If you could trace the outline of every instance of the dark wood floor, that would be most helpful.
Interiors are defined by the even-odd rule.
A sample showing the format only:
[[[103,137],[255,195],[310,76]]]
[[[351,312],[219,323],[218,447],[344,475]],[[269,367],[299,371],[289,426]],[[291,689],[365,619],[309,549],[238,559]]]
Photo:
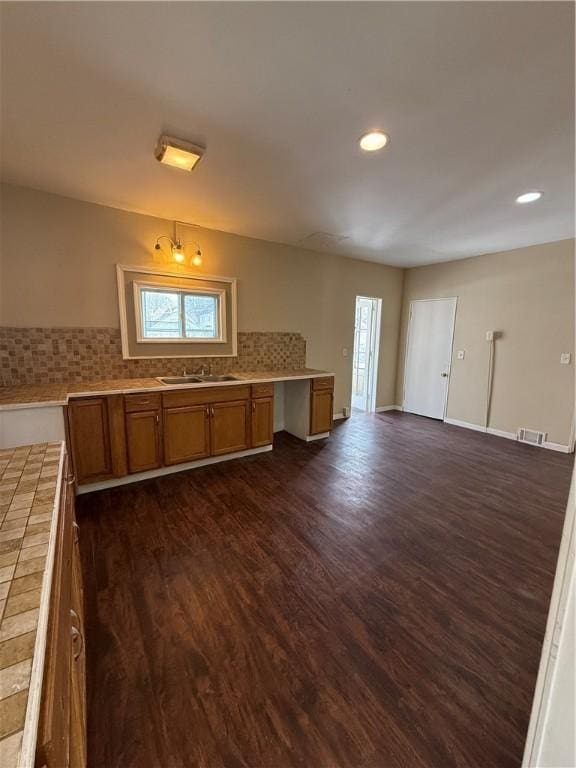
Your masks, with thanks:
[[[520,765],[572,466],[572,457],[521,445],[421,418],[397,413],[357,417],[339,425],[330,441],[307,445],[285,434],[276,435],[274,452],[82,497],[78,499],[87,596],[89,759],[91,768],[165,767],[246,768],[503,768]]]

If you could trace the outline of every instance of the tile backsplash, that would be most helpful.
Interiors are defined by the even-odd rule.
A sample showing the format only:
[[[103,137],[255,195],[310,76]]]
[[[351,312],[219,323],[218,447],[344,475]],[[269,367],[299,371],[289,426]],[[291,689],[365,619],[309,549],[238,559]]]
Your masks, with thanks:
[[[28,384],[80,382],[90,380],[152,377],[164,375],[180,375],[185,367],[190,372],[210,364],[214,373],[224,373],[235,370],[247,371],[296,369],[305,367],[306,341],[299,333],[281,332],[238,332],[238,356],[225,358],[174,358],[127,360],[122,359],[120,332],[117,328],[36,328],[0,327],[0,386]]]

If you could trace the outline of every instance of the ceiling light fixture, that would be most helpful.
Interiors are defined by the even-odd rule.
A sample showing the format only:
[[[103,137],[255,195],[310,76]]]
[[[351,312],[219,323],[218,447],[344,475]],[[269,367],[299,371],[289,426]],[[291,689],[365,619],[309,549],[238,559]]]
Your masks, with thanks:
[[[516,203],[520,204],[524,204],[534,202],[540,199],[543,193],[539,191],[531,191],[521,195],[516,198]]]
[[[389,143],[389,139],[388,135],[381,131],[377,130],[365,134],[360,138],[359,143],[362,150],[370,152],[379,150],[383,148]]]
[[[157,160],[162,163],[184,170],[190,171],[194,169],[204,153],[204,149],[187,141],[163,135],[158,142],[155,154]]]

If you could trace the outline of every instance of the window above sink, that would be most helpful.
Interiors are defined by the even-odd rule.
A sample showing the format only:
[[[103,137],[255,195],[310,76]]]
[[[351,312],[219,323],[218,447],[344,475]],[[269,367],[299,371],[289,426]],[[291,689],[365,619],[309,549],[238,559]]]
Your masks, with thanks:
[[[217,343],[226,341],[226,299],[224,290],[200,289],[187,290],[155,285],[151,283],[134,281],[134,287],[137,328],[137,339],[139,343],[178,342],[188,343],[192,342]]]
[[[192,274],[181,268],[176,271],[161,271],[148,267],[133,267],[117,265],[117,274],[123,359],[232,357],[237,355],[237,319],[236,279]]]

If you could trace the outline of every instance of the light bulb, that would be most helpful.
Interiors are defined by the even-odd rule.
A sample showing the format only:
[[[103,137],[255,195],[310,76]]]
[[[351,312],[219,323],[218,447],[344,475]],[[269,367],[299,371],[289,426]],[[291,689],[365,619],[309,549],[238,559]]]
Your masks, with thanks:
[[[177,263],[183,263],[185,260],[185,256],[184,249],[180,241],[176,240],[172,245],[172,255],[174,259]]]
[[[200,253],[197,253],[193,258],[191,263],[195,266],[200,266],[202,263],[202,259]]]

